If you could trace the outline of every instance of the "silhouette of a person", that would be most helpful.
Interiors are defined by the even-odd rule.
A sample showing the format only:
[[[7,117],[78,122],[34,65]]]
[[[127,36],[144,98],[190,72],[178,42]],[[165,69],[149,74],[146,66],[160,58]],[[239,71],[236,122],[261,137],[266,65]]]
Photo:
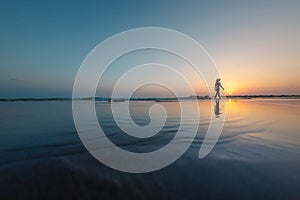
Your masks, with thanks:
[[[216,79],[215,86],[216,95],[215,93],[215,99],[216,99],[218,95],[219,99],[221,99],[220,93],[220,89],[221,87],[224,91],[224,89],[221,83],[220,84],[221,79]]]

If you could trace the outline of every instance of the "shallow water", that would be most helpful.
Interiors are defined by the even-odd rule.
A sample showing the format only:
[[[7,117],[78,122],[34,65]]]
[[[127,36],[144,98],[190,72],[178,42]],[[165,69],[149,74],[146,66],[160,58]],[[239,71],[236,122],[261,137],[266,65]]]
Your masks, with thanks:
[[[261,99],[263,100],[233,100],[221,101],[217,110],[215,102],[205,101],[198,102],[201,113],[201,118],[197,135],[195,139],[187,136],[178,142],[193,140],[191,147],[176,161],[167,167],[157,171],[144,174],[133,174],[116,171],[102,164],[89,154],[79,139],[73,122],[71,101],[19,102],[0,102],[0,199],[105,199],[109,198],[128,199],[155,199],[159,198],[178,199],[228,199],[232,198],[247,199],[300,199],[300,129],[299,125],[300,107],[300,100]],[[165,108],[168,114],[167,122],[161,132],[151,138],[141,139],[126,136],[116,125],[111,117],[110,103],[96,102],[96,109],[99,120],[109,138],[120,147],[127,150],[137,152],[145,152],[157,150],[167,144],[175,136],[180,120],[180,113],[178,107],[178,102],[159,102]],[[220,138],[210,154],[202,160],[197,157],[201,146],[211,117],[224,117],[226,105],[226,119],[224,128]],[[131,102],[130,112],[137,125],[147,125],[150,121],[148,114],[148,108],[156,102]],[[191,124],[197,123],[191,119],[187,122]],[[85,100],[81,103],[91,103]],[[118,105],[123,106],[121,101]]]

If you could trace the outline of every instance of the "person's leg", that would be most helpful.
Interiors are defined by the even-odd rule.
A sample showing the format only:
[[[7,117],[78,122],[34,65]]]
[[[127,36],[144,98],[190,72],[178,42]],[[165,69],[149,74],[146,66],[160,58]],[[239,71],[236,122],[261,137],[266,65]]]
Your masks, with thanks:
[[[220,94],[220,92],[218,90],[217,92],[219,99],[221,99]]]

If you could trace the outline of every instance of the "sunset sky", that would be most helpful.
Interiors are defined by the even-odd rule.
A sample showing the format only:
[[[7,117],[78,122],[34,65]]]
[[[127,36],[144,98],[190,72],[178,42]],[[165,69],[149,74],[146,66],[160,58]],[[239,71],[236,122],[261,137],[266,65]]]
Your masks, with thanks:
[[[300,1],[266,1],[136,1],[75,1],[10,1],[6,0],[0,2],[0,21],[1,25],[0,38],[0,98],[29,97],[70,97],[72,93],[73,81],[82,62],[91,50],[102,41],[115,34],[132,28],[152,26],[170,28],[181,32],[193,38],[205,48],[219,68],[226,93],[239,94],[300,94]],[[119,73],[118,66],[114,66],[104,80],[110,80]],[[199,95],[206,93],[201,88],[195,80],[193,85]],[[156,90],[149,90],[149,96],[156,96]],[[97,92],[103,96],[107,95],[105,89]],[[177,67],[181,67],[180,62],[176,62]],[[139,61],[144,61],[142,54]],[[121,61],[119,67],[125,65]],[[151,51],[149,55],[156,56]],[[109,89],[109,82],[105,82],[107,86]]]

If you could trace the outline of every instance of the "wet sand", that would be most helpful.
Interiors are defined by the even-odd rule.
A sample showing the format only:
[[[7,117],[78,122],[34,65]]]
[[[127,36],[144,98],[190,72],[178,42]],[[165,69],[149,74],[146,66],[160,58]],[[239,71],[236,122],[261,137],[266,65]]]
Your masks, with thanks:
[[[19,102],[0,102],[0,125],[1,129],[0,138],[0,199],[7,199],[156,199],[160,198],[179,199],[300,199],[300,129],[299,125],[300,107],[300,100],[294,99],[287,100],[277,99],[253,99],[247,100],[235,99],[220,102],[218,106],[219,112],[215,115],[216,103],[208,101],[199,101],[201,117],[198,133],[191,146],[182,157],[167,167],[158,171],[144,174],[131,174],[117,171],[102,164],[90,155],[82,144],[77,134],[72,117],[71,102],[67,101]],[[96,102],[96,108],[99,120],[109,137],[114,143],[127,150],[134,151],[151,151],[161,148],[173,138],[179,125],[180,117],[178,110],[178,102],[132,102],[132,115],[137,124],[144,125],[150,122],[147,110],[153,103],[159,103],[165,107],[168,112],[168,119],[165,127],[162,132],[151,138],[135,140],[127,137],[116,126],[112,119],[108,103]],[[210,154],[203,159],[198,159],[198,153],[206,132],[211,114],[213,118],[224,114],[226,105],[226,122],[220,139]],[[182,142],[192,138],[186,137]]]

